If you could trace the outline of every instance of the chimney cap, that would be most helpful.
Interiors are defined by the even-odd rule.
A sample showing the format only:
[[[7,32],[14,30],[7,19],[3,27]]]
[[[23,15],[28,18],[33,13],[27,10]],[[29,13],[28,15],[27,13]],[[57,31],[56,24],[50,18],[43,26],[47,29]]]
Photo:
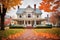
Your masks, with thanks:
[[[18,10],[19,8],[21,6],[18,6]]]
[[[34,10],[36,10],[36,4],[34,4]]]

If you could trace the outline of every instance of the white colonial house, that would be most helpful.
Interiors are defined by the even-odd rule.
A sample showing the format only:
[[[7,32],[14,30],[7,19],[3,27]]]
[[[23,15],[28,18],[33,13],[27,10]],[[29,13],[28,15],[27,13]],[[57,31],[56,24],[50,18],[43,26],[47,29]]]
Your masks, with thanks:
[[[42,21],[46,22],[44,21],[46,20],[41,18],[42,13],[37,7],[36,9],[36,5],[35,3],[34,8],[33,8],[29,5],[25,8],[19,8],[19,6],[17,11],[16,15],[17,13],[17,17],[18,18],[14,19],[13,18],[14,24],[19,25],[21,25],[25,27],[31,26],[34,27],[41,24]]]

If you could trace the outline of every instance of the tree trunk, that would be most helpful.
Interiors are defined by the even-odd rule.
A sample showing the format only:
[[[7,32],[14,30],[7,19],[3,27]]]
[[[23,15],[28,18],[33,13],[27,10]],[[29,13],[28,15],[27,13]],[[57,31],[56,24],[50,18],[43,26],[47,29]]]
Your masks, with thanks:
[[[1,14],[1,30],[4,30],[4,26],[5,28],[4,24],[6,12],[6,10],[8,9],[4,8],[4,4],[2,10],[3,8],[2,12],[3,11]]]
[[[1,15],[1,30],[4,30],[4,26],[5,28],[4,23],[4,17],[5,16]]]

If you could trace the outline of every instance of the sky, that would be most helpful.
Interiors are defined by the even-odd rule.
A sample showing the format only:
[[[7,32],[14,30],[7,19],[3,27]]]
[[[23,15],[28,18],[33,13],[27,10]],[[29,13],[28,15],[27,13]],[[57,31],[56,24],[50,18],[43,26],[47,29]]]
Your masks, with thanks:
[[[35,3],[37,8],[39,7],[39,2],[40,4],[41,0],[23,0],[23,2],[21,6],[20,4],[20,8],[26,8],[29,4],[33,9]],[[17,17],[16,13],[18,9],[17,10],[17,6],[15,6],[15,9],[12,8],[5,14],[11,16],[13,18],[17,18]],[[51,15],[49,13],[42,11],[43,15],[42,13],[41,17],[44,18],[48,15],[47,14]]]

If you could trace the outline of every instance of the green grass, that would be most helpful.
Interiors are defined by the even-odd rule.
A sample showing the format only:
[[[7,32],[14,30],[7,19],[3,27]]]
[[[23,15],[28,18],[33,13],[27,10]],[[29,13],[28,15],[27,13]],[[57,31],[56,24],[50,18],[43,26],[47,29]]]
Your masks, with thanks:
[[[26,29],[10,29],[6,30],[2,31],[4,30],[0,30],[0,38],[3,37],[7,37],[12,34],[19,33],[17,32],[22,32]],[[55,34],[60,36],[60,28],[49,28],[45,29],[47,28],[44,28],[40,29],[32,29],[38,33],[39,32],[50,33]]]
[[[0,31],[0,38],[3,37],[7,37],[12,34],[18,33],[19,32],[23,32],[23,29],[10,29],[8,30],[3,30],[5,31],[1,30]]]
[[[60,28],[53,28],[47,29],[49,28],[45,29],[34,29],[37,33],[41,32],[46,33],[56,34],[56,35],[60,36]]]

